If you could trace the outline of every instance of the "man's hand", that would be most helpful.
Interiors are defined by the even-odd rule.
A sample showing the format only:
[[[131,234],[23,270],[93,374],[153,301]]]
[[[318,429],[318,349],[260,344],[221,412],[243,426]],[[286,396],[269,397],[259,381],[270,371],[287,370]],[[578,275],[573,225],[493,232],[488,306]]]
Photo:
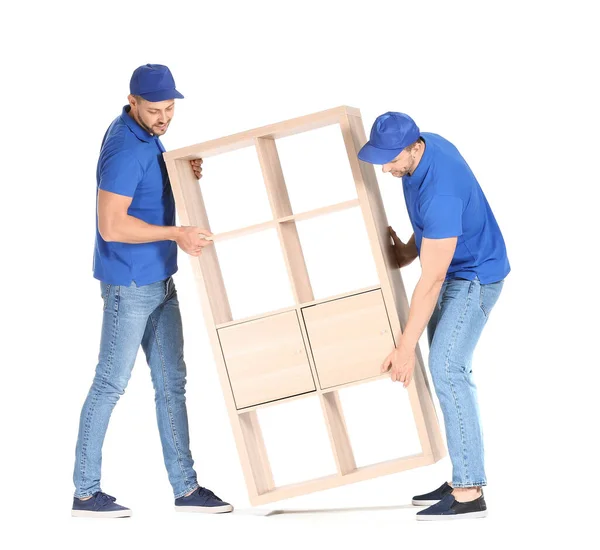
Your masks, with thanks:
[[[400,345],[391,352],[386,358],[381,367],[381,373],[386,372],[390,369],[390,378],[394,381],[401,381],[406,389],[412,380],[415,364],[415,349],[407,349],[400,341]]]
[[[401,241],[391,226],[389,226],[388,229],[393,242],[393,250],[399,268],[402,268],[411,263],[419,255],[414,241],[414,234],[406,245]]]
[[[195,175],[198,180],[202,177],[202,167],[203,159],[191,159],[190,162],[192,168]]]
[[[213,243],[213,241],[203,239],[202,236],[212,236],[211,232],[207,230],[192,226],[177,227],[177,235],[174,240],[183,251],[192,256],[200,256],[203,248]]]

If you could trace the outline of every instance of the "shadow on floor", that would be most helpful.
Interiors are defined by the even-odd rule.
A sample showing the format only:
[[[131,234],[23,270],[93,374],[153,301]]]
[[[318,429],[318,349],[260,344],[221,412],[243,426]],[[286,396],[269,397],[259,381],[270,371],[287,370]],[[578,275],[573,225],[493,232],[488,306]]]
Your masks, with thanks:
[[[269,517],[279,515],[319,514],[354,512],[369,512],[384,511],[406,509],[412,509],[416,510],[419,508],[407,503],[406,505],[381,506],[361,507],[336,508],[318,509],[275,509],[271,510],[265,509],[239,509],[234,513],[241,514]]]

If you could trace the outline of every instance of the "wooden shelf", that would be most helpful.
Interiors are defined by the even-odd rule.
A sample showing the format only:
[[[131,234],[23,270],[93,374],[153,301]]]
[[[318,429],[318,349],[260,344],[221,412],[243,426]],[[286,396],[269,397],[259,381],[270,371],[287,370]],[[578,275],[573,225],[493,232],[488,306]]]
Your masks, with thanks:
[[[183,225],[195,225],[209,229],[208,218],[199,183],[190,166],[189,159],[209,157],[252,146],[257,154],[273,218],[265,222],[213,235],[217,242],[271,229],[276,229],[295,305],[234,320],[215,247],[207,247],[199,258],[190,258],[217,367],[218,373],[251,503],[258,505],[335,487],[434,463],[446,455],[422,358],[418,348],[414,378],[407,391],[422,453],[357,468],[338,392],[345,388],[387,378],[389,374],[378,374],[381,349],[394,345],[389,335],[399,335],[408,315],[408,299],[389,244],[388,224],[373,166],[359,161],[357,155],[366,139],[359,109],[343,106],[171,151],[163,154],[174,193],[178,215]],[[315,299],[298,233],[298,222],[351,208],[359,208],[370,245],[379,283],[368,287]],[[330,125],[339,125],[358,198],[304,212],[293,213],[276,143],[277,139]],[[316,396],[319,401],[337,471],[335,475],[279,487],[275,484],[258,416],[258,410]],[[338,364],[352,365],[348,377]],[[236,394],[240,403],[248,406],[236,407]],[[328,380],[320,381],[319,372]]]

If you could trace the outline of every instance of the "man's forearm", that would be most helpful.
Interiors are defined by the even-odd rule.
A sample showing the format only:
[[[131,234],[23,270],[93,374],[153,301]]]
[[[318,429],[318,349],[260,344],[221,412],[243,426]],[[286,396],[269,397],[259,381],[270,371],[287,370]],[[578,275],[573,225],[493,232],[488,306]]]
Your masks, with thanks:
[[[402,335],[399,340],[404,347],[411,350],[416,348],[418,341],[426,327],[431,317],[438,299],[443,284],[443,280],[436,279],[432,280],[426,280],[421,278],[415,288],[410,305],[408,322]]]
[[[175,240],[180,228],[173,226],[161,226],[153,225],[133,216],[128,215],[112,223],[108,229],[102,233],[103,240],[111,242],[119,242],[133,244],[139,244],[160,241],[171,240]]]

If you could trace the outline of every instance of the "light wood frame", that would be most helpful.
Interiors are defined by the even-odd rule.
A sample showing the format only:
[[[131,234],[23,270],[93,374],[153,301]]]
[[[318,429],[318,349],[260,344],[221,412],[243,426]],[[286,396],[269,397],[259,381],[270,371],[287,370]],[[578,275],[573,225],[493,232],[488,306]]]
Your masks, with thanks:
[[[215,246],[206,247],[199,258],[190,257],[214,356],[244,475],[251,505],[259,505],[435,463],[446,454],[421,354],[419,348],[413,381],[407,389],[421,447],[421,453],[363,467],[357,467],[349,437],[338,391],[344,387],[389,377],[374,371],[368,378],[323,388],[319,385],[319,371],[310,348],[310,340],[303,312],[305,308],[370,292],[381,293],[370,298],[373,313],[378,306],[373,300],[382,300],[392,334],[385,336],[386,329],[379,330],[383,337],[389,338],[391,352],[394,333],[400,335],[407,320],[408,302],[402,279],[391,248],[386,215],[373,166],[358,160],[357,153],[366,140],[360,112],[357,108],[343,106],[164,153],[164,157],[173,190],[181,224],[211,229],[199,185],[189,163],[190,159],[205,158],[247,147],[256,148],[273,217],[271,221],[215,235],[214,240],[226,239],[275,227],[280,242],[295,302],[294,306],[243,319],[233,320]],[[358,206],[361,210],[380,285],[318,300],[314,297],[296,226],[296,221]],[[267,402],[248,405],[255,394],[250,386],[245,387],[243,406],[237,404],[221,339],[226,329],[288,312],[297,314],[299,332],[306,347],[294,353],[301,355],[306,351],[305,359],[294,358],[289,373],[298,373],[298,381],[283,382],[281,391],[297,394]],[[337,469],[335,475],[284,486],[275,486],[257,413],[259,407],[274,406],[292,400],[315,395],[319,398]],[[330,125],[339,125],[356,187],[357,199],[302,213],[293,213],[276,145],[277,139]],[[294,345],[301,340],[287,333],[264,343],[278,347],[267,353],[291,353],[285,344],[289,335]],[[253,353],[260,353],[250,345],[236,349],[227,343],[230,354],[248,353],[249,365]],[[312,391],[301,366],[306,359],[315,385]],[[283,374],[266,372],[264,380],[275,380],[279,389]],[[385,354],[372,365],[378,369]],[[376,334],[369,334],[370,342],[376,342]],[[242,386],[245,374],[239,374]]]

